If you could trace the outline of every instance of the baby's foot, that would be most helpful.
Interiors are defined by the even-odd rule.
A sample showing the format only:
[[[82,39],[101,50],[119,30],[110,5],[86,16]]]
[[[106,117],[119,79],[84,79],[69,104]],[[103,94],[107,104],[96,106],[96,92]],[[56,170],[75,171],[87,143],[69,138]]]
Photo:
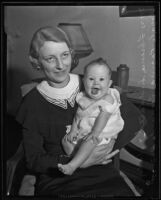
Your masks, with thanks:
[[[63,173],[67,175],[72,175],[74,171],[74,168],[69,164],[64,165],[59,163],[58,165],[58,169]]]

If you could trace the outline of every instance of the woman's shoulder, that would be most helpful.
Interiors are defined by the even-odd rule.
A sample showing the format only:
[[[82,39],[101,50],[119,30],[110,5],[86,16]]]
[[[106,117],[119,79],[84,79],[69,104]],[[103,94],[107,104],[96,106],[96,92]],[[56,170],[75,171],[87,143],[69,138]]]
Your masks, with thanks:
[[[36,87],[35,87],[31,89],[27,94],[23,96],[23,101],[28,102],[32,101],[33,102],[39,97],[39,93]]]
[[[31,89],[24,97],[23,97],[16,114],[16,120],[21,123],[26,120],[30,120],[31,117],[31,121],[36,115],[39,116],[37,113],[38,113],[40,109],[39,109],[40,107],[38,95],[38,92],[36,88]]]
[[[35,86],[29,93],[27,93],[23,98],[21,104],[20,104],[16,114],[17,116],[17,121],[21,122],[24,120],[29,120],[29,121],[33,119],[38,121],[42,121],[48,118],[52,112],[56,111],[55,107],[53,106],[51,107],[50,104],[49,102],[44,99],[44,98],[39,92]],[[50,110],[52,108],[51,112]]]
[[[33,109],[34,113],[37,109],[38,111],[41,106],[42,109],[43,104],[41,103],[43,100],[42,96],[41,96],[36,87],[35,87],[29,91],[22,99],[20,106],[20,108],[24,108],[26,110],[30,110],[32,111]]]

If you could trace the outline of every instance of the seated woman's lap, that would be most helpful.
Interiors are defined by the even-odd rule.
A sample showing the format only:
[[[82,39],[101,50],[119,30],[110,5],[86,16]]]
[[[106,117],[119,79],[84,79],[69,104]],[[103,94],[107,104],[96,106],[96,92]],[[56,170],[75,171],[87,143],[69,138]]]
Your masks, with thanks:
[[[94,195],[99,197],[104,196],[134,196],[134,194],[133,193],[125,182],[123,178],[120,176],[118,171],[114,168],[112,163],[105,165],[93,166],[88,168],[82,169],[78,169],[73,175],[69,176],[60,174],[60,172],[54,172],[57,173],[57,178],[55,175],[55,178],[51,176],[43,175],[41,176],[36,188],[36,195],[39,196],[47,196],[70,197],[74,196],[78,197],[88,195],[86,196],[90,196],[90,195],[94,197]]]

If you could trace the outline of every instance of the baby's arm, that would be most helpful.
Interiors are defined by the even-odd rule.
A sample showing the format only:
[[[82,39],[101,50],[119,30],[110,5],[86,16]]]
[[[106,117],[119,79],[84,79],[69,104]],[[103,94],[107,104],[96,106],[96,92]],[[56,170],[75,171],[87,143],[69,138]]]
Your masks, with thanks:
[[[75,139],[76,140],[78,130],[76,121],[76,117],[75,117],[72,124],[70,132],[67,136],[67,140],[72,143]]]
[[[97,118],[96,119],[93,127],[91,133],[87,139],[88,139],[92,138],[93,140],[93,142],[97,142],[97,139],[98,137],[105,127],[111,115],[111,113],[110,113],[105,110],[103,110],[100,106],[100,112]],[[109,103],[113,104],[114,101],[112,96],[111,95],[107,95],[106,98],[106,99]]]
[[[75,145],[73,142],[73,138],[76,137],[77,137],[77,128],[76,117],[74,117],[74,118],[71,128],[70,132],[63,137],[62,142],[63,147],[65,152],[66,152],[67,155],[71,155],[72,151],[73,152]]]
[[[90,134],[88,138],[87,136],[87,140],[91,139],[92,137],[93,142],[96,143],[97,143],[97,139],[98,137],[105,127],[107,123],[109,118],[110,118],[111,113],[109,113],[105,111],[101,110],[100,114],[98,116],[95,121],[94,125]]]

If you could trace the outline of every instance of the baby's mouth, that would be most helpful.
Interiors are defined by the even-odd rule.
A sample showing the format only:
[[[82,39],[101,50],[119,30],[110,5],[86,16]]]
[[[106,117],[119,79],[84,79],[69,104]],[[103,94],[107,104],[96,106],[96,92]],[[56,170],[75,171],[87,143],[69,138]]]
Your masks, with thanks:
[[[99,90],[99,88],[92,88],[91,90],[91,94],[96,95],[98,94]]]

